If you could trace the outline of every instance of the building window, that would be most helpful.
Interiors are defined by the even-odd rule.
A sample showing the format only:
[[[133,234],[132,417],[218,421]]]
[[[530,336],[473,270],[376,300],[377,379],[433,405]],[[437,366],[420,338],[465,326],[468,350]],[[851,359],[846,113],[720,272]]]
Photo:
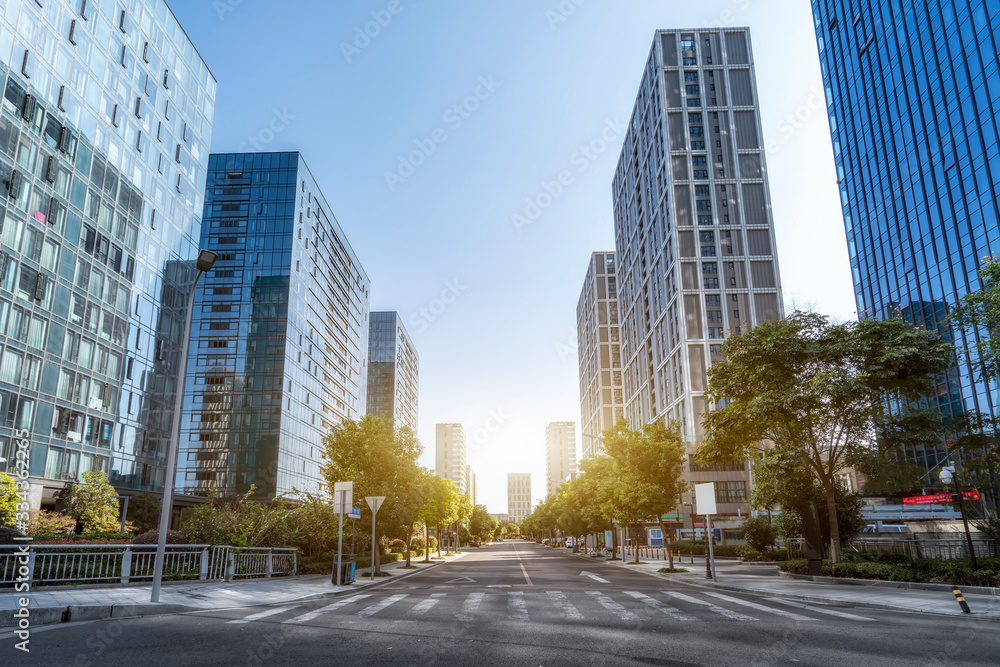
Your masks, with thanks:
[[[716,252],[716,248],[713,246],[701,246],[701,257],[715,257],[717,256]]]
[[[715,465],[711,464],[705,465],[698,464],[694,455],[689,455],[690,472],[743,472],[745,469],[745,462],[733,462]],[[714,355],[716,350],[721,352],[721,345],[712,345],[711,348]],[[717,493],[721,482],[715,482]]]
[[[706,295],[706,305],[710,307],[714,306],[717,307],[721,306],[721,295]]]
[[[713,225],[713,219],[711,215],[698,215],[698,221],[699,225],[708,226]]]
[[[721,482],[715,481],[716,502],[721,504],[724,503],[743,503],[746,499],[746,483],[743,481],[733,481]]]
[[[708,339],[724,339],[724,329],[721,327],[708,327]]]
[[[719,289],[719,280],[716,278],[705,278],[704,285],[705,289]]]
[[[700,241],[704,243],[713,243],[715,239],[714,232],[710,231],[705,232],[700,232],[699,237]]]

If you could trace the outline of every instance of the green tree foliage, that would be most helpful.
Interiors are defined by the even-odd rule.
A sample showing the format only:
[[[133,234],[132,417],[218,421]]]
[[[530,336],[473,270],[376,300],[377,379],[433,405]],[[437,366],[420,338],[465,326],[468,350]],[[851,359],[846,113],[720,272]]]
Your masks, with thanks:
[[[971,359],[977,360],[980,379],[995,380],[1000,379],[1000,336],[997,335],[1000,330],[1000,264],[994,257],[986,257],[979,273],[982,288],[963,297],[951,312],[949,317],[952,323],[958,327],[979,330],[979,335],[970,338],[976,341],[969,350]]]
[[[102,471],[89,471],[82,474],[83,483],[72,483],[66,491],[65,500],[69,514],[83,524],[83,533],[102,532],[111,532],[120,529],[120,516],[117,492],[109,482],[106,473]]]
[[[129,502],[129,518],[133,523],[137,533],[144,533],[158,528],[162,507],[161,499],[151,493],[143,493],[130,497]]]
[[[472,512],[469,522],[469,532],[475,537],[484,541],[491,539],[495,532],[499,527],[499,523],[496,518],[490,515],[485,505],[475,505]]]
[[[287,537],[288,544],[299,548],[304,556],[314,558],[337,548],[339,524],[339,515],[335,513],[333,503],[325,497],[306,492],[297,496],[298,505],[292,508],[289,514]]]
[[[0,527],[6,527],[13,526],[16,521],[17,508],[21,500],[19,494],[19,490],[14,479],[5,473],[0,472]]]
[[[458,520],[461,500],[461,495],[452,481],[432,475],[429,481],[430,492],[427,501],[421,509],[421,518],[426,525],[434,527],[436,537],[435,544],[440,556],[441,533],[443,528]],[[425,560],[429,559],[429,549]]]
[[[330,489],[338,481],[350,481],[354,482],[353,493],[355,497],[385,496],[386,500],[379,510],[376,519],[376,526],[379,533],[396,531],[410,520],[412,505],[402,500],[410,497],[411,485],[416,482],[417,460],[422,450],[412,429],[406,427],[394,428],[392,422],[375,415],[367,415],[359,421],[349,419],[331,428],[323,442],[325,465],[321,469]],[[362,513],[361,524],[371,525],[371,511],[366,503],[359,503]],[[379,550],[375,550],[375,572],[380,573]]]
[[[228,545],[248,547],[283,546],[287,541],[288,522],[292,511],[283,500],[279,499],[272,503],[259,502],[251,499],[256,487],[252,485],[247,494],[221,499],[210,493],[208,503],[184,509],[181,516],[180,531],[189,542],[196,544]]]
[[[508,522],[504,528],[507,536],[515,539],[519,537],[521,533],[520,528],[517,523],[512,522]]]
[[[72,517],[65,514],[43,510],[32,510],[29,515],[27,534],[34,538],[70,534],[76,526],[76,520]]]
[[[742,526],[744,538],[749,546],[756,551],[761,552],[765,552],[773,550],[775,541],[777,534],[777,530],[766,515],[759,515],[755,516],[748,516],[744,518]]]
[[[719,408],[705,415],[706,442],[699,452],[699,461],[716,464],[755,458],[768,440],[800,468],[809,472],[823,490],[832,535],[831,556],[838,562],[842,537],[837,521],[838,476],[849,466],[871,466],[873,453],[888,464],[896,454],[879,443],[879,434],[892,428],[892,441],[896,446],[908,442],[924,444],[927,413],[918,411],[894,412],[888,406],[912,404],[934,389],[937,377],[952,367],[954,349],[934,332],[919,330],[900,318],[833,324],[818,314],[797,312],[782,321],[765,323],[725,340],[722,351],[727,361],[714,365],[710,372],[709,397]]]
[[[968,413],[953,422],[953,436],[949,440],[949,451],[961,461],[959,476],[964,487],[974,488],[985,494],[988,501],[988,510],[994,518],[998,518],[998,501],[1000,494],[1000,421],[992,416],[976,413]]]

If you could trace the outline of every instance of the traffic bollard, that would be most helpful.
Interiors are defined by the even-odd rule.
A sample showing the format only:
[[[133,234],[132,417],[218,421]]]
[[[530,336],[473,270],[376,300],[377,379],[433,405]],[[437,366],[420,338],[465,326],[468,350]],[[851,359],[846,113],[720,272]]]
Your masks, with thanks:
[[[971,614],[971,610],[965,599],[962,594],[961,590],[957,587],[953,587],[953,593],[961,608],[963,613]]]

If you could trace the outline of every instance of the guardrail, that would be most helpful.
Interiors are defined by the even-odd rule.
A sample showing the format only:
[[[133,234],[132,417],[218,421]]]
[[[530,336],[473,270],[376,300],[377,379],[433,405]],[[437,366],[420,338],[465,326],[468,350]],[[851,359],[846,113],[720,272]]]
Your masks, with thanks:
[[[970,557],[967,539],[962,538],[908,539],[863,538],[857,538],[844,546],[843,550],[864,553],[885,553],[913,559],[932,559],[945,560]],[[998,547],[993,539],[983,534],[973,537],[973,549],[977,557],[992,557],[998,555]],[[785,539],[785,545],[788,550],[789,558],[807,558],[805,540],[801,538]],[[824,558],[830,556],[828,547],[824,552]]]
[[[33,587],[46,584],[119,583],[123,585],[136,581],[153,580],[156,545],[33,545],[29,543],[26,548],[19,545],[0,545],[0,589],[10,587],[20,582],[26,582]],[[199,545],[166,545],[163,576],[165,580],[231,580],[235,578],[265,578],[293,575],[297,572],[297,548],[242,547]]]

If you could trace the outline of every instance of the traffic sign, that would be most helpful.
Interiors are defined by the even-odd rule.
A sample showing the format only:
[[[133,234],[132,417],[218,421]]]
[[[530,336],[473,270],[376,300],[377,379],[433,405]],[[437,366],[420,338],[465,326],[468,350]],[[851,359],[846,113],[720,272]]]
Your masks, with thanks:
[[[348,514],[347,513],[348,518],[353,519],[361,519],[361,512],[360,508],[352,508]]]
[[[940,494],[919,496],[903,497],[903,505],[933,504],[952,502],[958,502],[958,493],[946,493]],[[978,501],[980,498],[978,491],[963,491],[963,499],[966,501]]]
[[[353,504],[353,481],[336,482],[334,486],[334,509],[335,513],[339,514],[343,512],[346,513]]]
[[[715,486],[714,482],[694,484],[696,500],[697,513],[701,515],[712,515],[717,514],[716,498],[715,493]]]
[[[370,497],[366,497],[365,499],[368,505],[373,512],[373,513],[377,513],[382,504],[386,497],[384,496],[374,496]]]

